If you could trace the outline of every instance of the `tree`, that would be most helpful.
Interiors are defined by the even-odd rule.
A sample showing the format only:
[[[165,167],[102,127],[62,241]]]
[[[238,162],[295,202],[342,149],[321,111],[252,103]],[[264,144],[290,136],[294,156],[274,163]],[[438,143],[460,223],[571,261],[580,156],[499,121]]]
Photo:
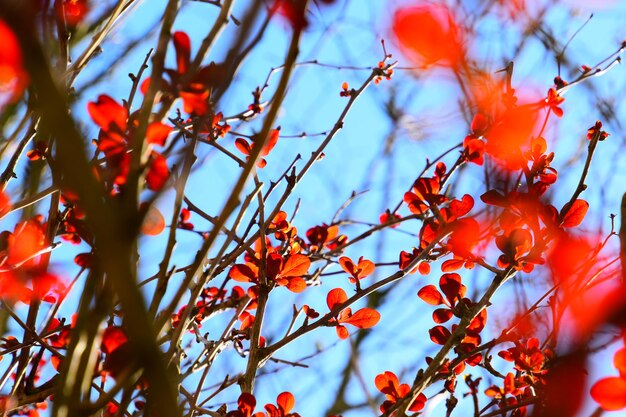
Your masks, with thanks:
[[[584,6],[576,2],[508,1],[370,3],[318,0],[149,2],[66,0],[5,1],[0,11],[1,215],[0,409],[4,415],[107,416],[242,416],[375,415],[571,416],[626,408],[626,383],[623,280],[615,197],[623,192],[619,92],[623,86],[611,72],[626,45],[599,37],[607,53],[580,61],[575,49],[595,20],[577,15]],[[384,37],[371,28],[386,26]],[[323,46],[332,38],[330,54]]]

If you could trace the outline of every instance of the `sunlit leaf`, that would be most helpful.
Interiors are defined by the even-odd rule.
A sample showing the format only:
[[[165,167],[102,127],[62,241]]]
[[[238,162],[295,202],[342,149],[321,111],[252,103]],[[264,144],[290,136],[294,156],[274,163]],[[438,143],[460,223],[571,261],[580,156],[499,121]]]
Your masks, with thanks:
[[[290,256],[284,264],[278,276],[285,277],[298,277],[307,274],[311,263],[310,259],[306,256],[301,254],[295,254]]]
[[[289,392],[283,392],[277,396],[277,404],[282,410],[285,415],[289,413],[293,408],[295,405],[295,397]]]
[[[444,345],[451,335],[450,331],[446,328],[442,326],[435,326],[429,330],[430,337],[433,342],[440,345]]]
[[[590,204],[586,201],[581,199],[576,199],[573,203],[569,209],[567,204],[561,212],[566,212],[563,218],[562,227],[575,227],[581,224],[587,212]]]
[[[342,323],[350,324],[358,328],[364,329],[372,327],[376,325],[380,319],[380,313],[373,309],[369,308],[362,308],[354,313],[352,316],[347,319],[341,320]]]
[[[327,304],[329,309],[332,310],[336,307],[344,303],[348,298],[344,290],[340,288],[335,288],[330,291],[327,296]]]
[[[431,305],[440,305],[445,303],[441,294],[434,285],[427,285],[418,291],[418,297],[427,303]]]

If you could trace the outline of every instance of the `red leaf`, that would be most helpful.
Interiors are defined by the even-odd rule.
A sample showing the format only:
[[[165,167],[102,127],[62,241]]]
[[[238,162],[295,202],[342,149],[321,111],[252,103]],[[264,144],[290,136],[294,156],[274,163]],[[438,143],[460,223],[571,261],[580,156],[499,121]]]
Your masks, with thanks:
[[[509,204],[504,196],[495,190],[490,190],[479,197],[484,203],[501,207],[508,207]]]
[[[229,272],[229,276],[236,281],[241,282],[256,282],[258,273],[258,271],[255,266],[250,265],[240,264],[235,264]]]
[[[179,74],[183,74],[187,72],[188,66],[190,61],[191,43],[189,36],[184,32],[178,31],[173,34],[173,41],[176,53],[177,66]]]
[[[2,70],[0,85],[0,111],[5,104],[15,102],[21,95],[28,83],[28,74],[22,69],[22,52],[17,38],[9,26],[0,19],[0,38],[2,46],[0,48],[0,67]]]
[[[275,279],[276,280],[280,278],[279,275],[281,270],[283,266],[284,261],[282,257],[279,253],[274,252],[267,255],[266,262],[266,276],[271,279]]]
[[[379,216],[380,225],[381,224],[386,224],[390,222],[394,222],[399,220],[402,219],[402,216],[394,213],[392,214],[389,209]],[[392,228],[397,228],[399,224],[397,223],[395,223],[389,226]]]
[[[415,400],[415,401],[412,402],[410,408],[409,406],[409,411],[411,411],[415,413],[423,409],[426,404],[426,400],[427,400],[426,396],[422,393],[420,393]]]
[[[335,288],[328,293],[327,298],[327,304],[330,310],[332,310],[336,307],[344,303],[348,298],[344,290],[340,288]]]
[[[384,373],[380,374],[375,377],[375,384],[378,390],[384,394],[391,394],[396,392],[399,385],[399,381],[397,376],[393,373],[389,371],[385,371]]]
[[[420,262],[418,265],[418,269],[421,275],[428,275],[430,272],[431,268],[429,263],[425,262]]]
[[[424,393],[420,393],[418,396],[409,407],[409,411],[413,412],[417,412],[423,409],[427,400],[427,398]]]
[[[344,271],[348,273],[349,274],[354,276],[356,268],[352,260],[348,257],[343,256],[339,258],[338,262]]]
[[[376,325],[380,319],[380,313],[373,309],[369,308],[362,308],[354,313],[353,315],[348,318],[340,321],[343,323],[350,324],[356,327],[361,329],[370,328]]]
[[[477,334],[481,332],[484,328],[486,324],[487,318],[487,309],[483,309],[470,323],[467,329],[467,332],[473,334]]]
[[[495,120],[493,125],[487,135],[487,140],[485,151],[494,157],[496,161],[505,169],[516,170],[520,168],[522,164],[526,163],[522,155],[522,149],[527,148],[530,144],[532,134],[538,121],[537,109],[521,106],[517,106],[506,110],[503,114]]]
[[[148,189],[155,191],[160,191],[163,187],[167,181],[169,177],[169,171],[166,160],[164,156],[156,152],[152,152],[150,166],[147,174],[146,175],[146,181]]]
[[[65,20],[65,23],[70,27],[75,27],[82,21],[89,10],[87,0],[65,0],[57,2],[55,6],[58,18]]]
[[[101,346],[102,351],[107,354],[111,354],[113,352],[128,341],[128,338],[122,328],[117,326],[110,326],[105,329],[102,339]]]
[[[174,128],[161,122],[153,122],[148,126],[146,134],[146,139],[148,143],[155,144],[160,146],[164,145],[168,135],[169,135]]]
[[[238,150],[242,153],[247,156],[251,154],[251,149],[250,145],[245,139],[241,138],[237,138],[235,141],[235,145]]]
[[[419,290],[417,295],[424,301],[428,304],[433,305],[440,305],[445,303],[441,294],[434,285],[428,285]]]
[[[99,95],[97,102],[89,102],[87,106],[88,112],[95,123],[103,130],[107,132],[112,130],[116,133],[121,134],[125,133],[127,124],[128,112],[125,107],[117,103],[114,99],[107,95]]]
[[[289,392],[284,392],[280,394],[279,394],[277,398],[277,404],[282,410],[285,416],[286,415],[287,415],[295,405],[295,399],[293,395]]]
[[[373,273],[375,269],[375,265],[372,261],[368,260],[364,260],[362,256],[359,260],[358,267],[359,272],[358,273],[358,278],[360,279],[368,276]]]
[[[81,253],[77,255],[76,255],[74,259],[75,263],[82,268],[90,268],[92,264],[93,260],[93,254],[89,253]]]
[[[355,279],[361,279],[370,275],[375,269],[375,264],[371,261],[362,259],[364,257],[360,257],[358,264],[359,265],[355,265],[351,259],[346,256],[339,258],[339,264],[343,267],[344,271],[351,275]]]
[[[435,326],[429,330],[429,334],[432,341],[440,345],[444,345],[451,335],[450,331],[446,328],[442,326]]]
[[[464,194],[461,201],[457,200],[453,200],[450,204],[450,209],[453,215],[457,218],[463,216],[469,212],[473,208],[474,204],[474,200],[469,194]]]
[[[428,205],[427,205],[415,194],[411,192],[406,192],[403,197],[403,201],[406,202],[409,209],[412,213],[417,214],[421,214],[425,213],[428,209]]]
[[[278,275],[280,277],[299,277],[307,274],[311,263],[310,259],[307,256],[299,254],[295,254],[290,256],[284,264],[280,271]]]
[[[428,4],[400,9],[395,13],[393,23],[393,30],[399,42],[404,48],[405,52],[419,64],[427,66],[438,62],[444,65],[452,66],[457,65],[463,54],[460,30],[457,26],[449,10],[444,6]]]
[[[183,101],[183,108],[186,113],[193,114],[200,116],[204,115],[208,109],[208,105],[209,91],[205,88],[200,88],[195,90],[189,91],[180,91],[179,94],[180,97]]]
[[[443,262],[441,266],[441,271],[444,272],[453,272],[458,270],[462,268],[465,262],[464,260],[460,259],[451,259]]]
[[[487,130],[488,126],[488,121],[484,114],[478,113],[476,113],[471,123],[471,132],[479,136],[480,136]]]
[[[295,293],[299,293],[305,290],[307,287],[306,281],[301,277],[291,277],[286,280],[288,281],[286,287],[291,291]]]
[[[626,407],[626,380],[619,377],[608,377],[600,380],[593,385],[590,392],[593,399],[606,411],[620,410]]]
[[[0,191],[0,218],[7,214],[11,209],[12,205],[10,200],[9,198],[4,192]]]
[[[625,378],[626,376],[626,348],[622,348],[615,353],[613,363],[616,368],[620,373],[621,378]]]
[[[446,308],[438,308],[433,312],[432,316],[435,323],[440,324],[444,323],[450,320],[453,316],[453,314],[451,310]]]
[[[248,393],[242,393],[239,397],[237,401],[239,411],[241,411],[245,416],[249,416],[253,412],[256,405],[256,399],[252,394]]]
[[[456,273],[447,273],[442,275],[440,279],[439,285],[442,291],[450,303],[453,304],[460,299],[465,295],[465,286],[461,284],[461,276]]]
[[[562,210],[561,215],[565,212],[561,226],[564,227],[575,227],[581,224],[587,212],[590,204],[586,201],[581,199],[576,199],[573,203],[570,208],[567,204]]]
[[[337,334],[340,339],[347,339],[349,336],[349,332],[345,326],[337,325],[335,328]]]
[[[148,90],[150,85],[151,79],[152,78],[148,77],[141,83],[140,88],[141,93],[145,95],[146,94]]]
[[[276,144],[279,138],[280,129],[273,129],[269,131],[269,136],[261,151],[261,156],[266,156],[269,154]]]

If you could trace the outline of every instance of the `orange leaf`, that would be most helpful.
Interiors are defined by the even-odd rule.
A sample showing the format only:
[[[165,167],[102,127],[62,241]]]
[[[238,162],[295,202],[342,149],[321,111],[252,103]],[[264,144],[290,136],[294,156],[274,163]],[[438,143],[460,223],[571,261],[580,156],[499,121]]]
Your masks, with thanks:
[[[434,285],[428,285],[419,290],[418,295],[419,299],[420,298],[428,304],[433,305],[440,305],[445,303],[441,294]]]
[[[307,274],[311,263],[310,259],[307,256],[299,254],[294,254],[289,257],[283,266],[278,275],[280,277],[298,277]]]
[[[619,377],[608,377],[600,380],[593,385],[590,392],[592,397],[604,410],[609,411],[620,410],[626,407],[626,380]]]
[[[307,286],[306,281],[301,277],[291,277],[287,279],[288,281],[286,287],[291,291],[295,293],[299,293],[305,290]]]
[[[343,304],[348,298],[344,290],[340,288],[335,288],[328,293],[327,298],[327,304],[330,310],[332,310],[337,306]]]
[[[421,275],[428,275],[430,272],[431,268],[429,263],[425,262],[420,262],[418,265],[418,269]]]
[[[397,385],[399,387],[399,381],[397,377],[394,373],[389,371],[385,371],[385,372],[376,376],[375,380],[375,384],[378,390],[384,394],[388,394],[391,388],[395,393]]]
[[[460,259],[449,259],[451,260],[447,260],[442,263],[441,268],[442,272],[453,272],[458,270],[462,268],[465,262],[464,260]]]
[[[284,392],[280,394],[279,394],[277,398],[277,405],[281,408],[283,409],[284,415],[287,415],[295,405],[295,399],[293,395],[289,392]]]
[[[349,257],[343,256],[339,258],[338,262],[344,271],[351,275],[354,275],[356,269],[354,263]]]
[[[342,323],[350,324],[356,327],[361,329],[370,328],[376,325],[380,319],[380,313],[373,309],[369,308],[362,308],[354,313],[353,315],[346,319],[342,320]]]
[[[358,278],[363,278],[369,276],[375,269],[375,265],[372,261],[368,260],[365,260],[361,257],[359,260],[358,267],[359,271],[358,276]]]
[[[364,257],[360,257],[358,264],[359,265],[355,265],[353,261],[349,258],[344,256],[339,259],[339,263],[346,272],[356,279],[361,279],[370,275],[375,269],[375,264],[371,261],[362,259]]]
[[[339,325],[335,327],[336,332],[339,338],[343,339],[347,339],[349,337],[349,333],[346,327],[344,326]]]
[[[163,216],[161,212],[154,206],[150,206],[144,218],[143,222],[141,226],[141,233],[148,235],[154,236],[160,234],[164,230],[165,226],[165,221]]]
[[[257,280],[257,276],[258,272],[257,268],[252,265],[248,264],[235,264],[229,272],[229,276],[234,280],[240,282],[254,282]]]
[[[581,224],[587,212],[590,204],[586,201],[581,199],[576,199],[573,203],[569,209],[567,204],[563,209],[561,213],[566,212],[563,218],[562,227],[575,227]]]

